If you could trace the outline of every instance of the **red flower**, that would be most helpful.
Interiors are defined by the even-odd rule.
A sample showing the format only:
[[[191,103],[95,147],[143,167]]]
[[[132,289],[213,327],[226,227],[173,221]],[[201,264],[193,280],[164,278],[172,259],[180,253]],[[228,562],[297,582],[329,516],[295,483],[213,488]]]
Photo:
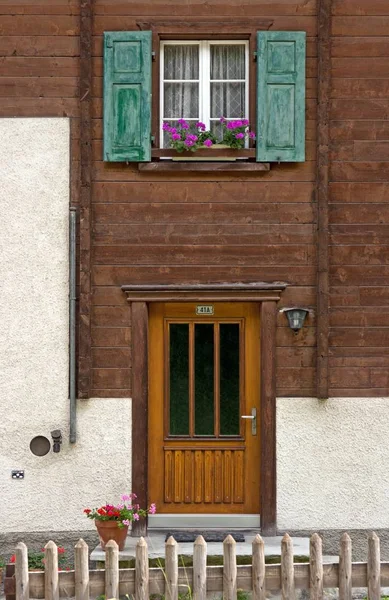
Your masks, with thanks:
[[[98,514],[102,516],[106,516],[106,511],[102,508],[101,508],[97,510]]]
[[[15,563],[16,561],[16,556],[15,554],[11,556],[10,561],[11,563]]]
[[[84,511],[83,512],[88,515],[90,514],[91,510],[92,509],[84,509]]]
[[[65,552],[65,548],[61,547],[58,547],[58,553],[60,554],[64,554]]]

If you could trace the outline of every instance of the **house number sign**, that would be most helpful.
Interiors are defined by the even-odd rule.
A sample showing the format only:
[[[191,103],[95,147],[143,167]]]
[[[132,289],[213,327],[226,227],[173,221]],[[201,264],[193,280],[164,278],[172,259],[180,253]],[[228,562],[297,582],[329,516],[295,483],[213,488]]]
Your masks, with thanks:
[[[197,305],[196,308],[196,315],[214,315],[214,306],[212,305]]]

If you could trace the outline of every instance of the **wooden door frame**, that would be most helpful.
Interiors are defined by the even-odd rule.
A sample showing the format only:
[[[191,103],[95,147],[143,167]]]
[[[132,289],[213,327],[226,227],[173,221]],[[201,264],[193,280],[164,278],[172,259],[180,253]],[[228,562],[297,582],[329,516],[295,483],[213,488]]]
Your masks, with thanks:
[[[148,303],[153,302],[256,302],[261,304],[260,310],[261,386],[260,394],[261,452],[261,510],[260,514],[261,530],[264,535],[276,535],[276,356],[276,333],[277,303],[287,283],[272,283],[232,284],[228,283],[209,285],[202,284],[174,285],[125,285],[121,288],[126,294],[132,310],[132,489],[137,491],[140,506],[146,506],[148,501],[148,312]],[[134,522],[131,535],[137,536],[146,534],[147,523],[143,522]]]

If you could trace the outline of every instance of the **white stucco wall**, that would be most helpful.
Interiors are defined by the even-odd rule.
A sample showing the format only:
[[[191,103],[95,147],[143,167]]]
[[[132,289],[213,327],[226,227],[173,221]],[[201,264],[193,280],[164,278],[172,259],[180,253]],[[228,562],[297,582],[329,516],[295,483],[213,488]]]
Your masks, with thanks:
[[[278,525],[279,529],[389,528],[389,398],[332,398],[325,401],[309,398],[278,398],[277,403],[277,461]]]
[[[3,508],[0,512],[0,532],[60,530],[79,530],[93,528],[93,523],[83,515],[82,508],[118,499],[121,493],[130,490],[131,446],[131,399],[94,399],[78,402],[78,440],[71,446],[68,441],[69,406],[68,395],[68,225],[69,203],[69,120],[64,118],[14,119],[0,119],[0,257],[0,412],[0,494]],[[37,435],[48,437],[53,429],[60,429],[64,435],[60,454],[50,453],[44,457],[34,457],[29,448],[30,440]],[[11,469],[25,469],[25,480],[17,481],[11,479]]]

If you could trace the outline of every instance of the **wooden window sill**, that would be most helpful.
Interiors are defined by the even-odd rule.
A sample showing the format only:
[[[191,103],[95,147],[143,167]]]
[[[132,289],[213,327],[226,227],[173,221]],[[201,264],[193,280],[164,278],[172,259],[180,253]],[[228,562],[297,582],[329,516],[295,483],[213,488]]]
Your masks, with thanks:
[[[210,160],[212,161],[177,161],[161,160],[163,161],[143,162],[138,163],[138,171],[174,172],[191,171],[204,172],[216,171],[223,172],[239,172],[243,171],[247,172],[260,171],[270,171],[270,163],[260,163],[248,161],[236,161],[234,162]]]

